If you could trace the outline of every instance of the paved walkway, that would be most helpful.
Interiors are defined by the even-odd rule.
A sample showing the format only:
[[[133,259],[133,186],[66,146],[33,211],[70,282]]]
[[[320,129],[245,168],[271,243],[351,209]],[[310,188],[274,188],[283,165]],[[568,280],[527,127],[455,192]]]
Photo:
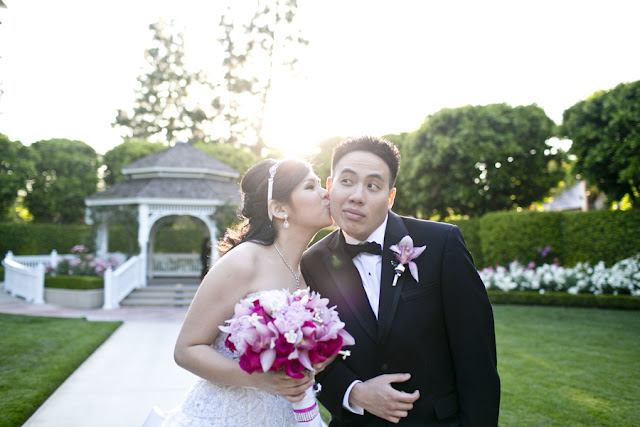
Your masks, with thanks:
[[[33,415],[23,426],[28,427],[85,427],[92,426],[125,427],[130,426],[140,427],[154,404],[166,410],[177,406],[196,377],[177,366],[173,360],[173,347],[187,308],[122,308],[111,310],[89,310],[75,309],[48,304],[31,304],[15,298],[0,289],[0,312],[29,315],[86,318],[91,321],[118,320],[124,321],[123,325],[66,380]]]

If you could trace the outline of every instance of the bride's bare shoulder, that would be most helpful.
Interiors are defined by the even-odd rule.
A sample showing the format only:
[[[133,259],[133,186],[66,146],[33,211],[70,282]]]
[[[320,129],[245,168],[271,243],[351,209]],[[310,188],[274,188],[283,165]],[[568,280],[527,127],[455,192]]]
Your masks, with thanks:
[[[225,275],[232,274],[237,278],[242,278],[246,280],[251,278],[256,274],[257,266],[266,253],[268,247],[254,242],[243,242],[232,249],[219,259],[213,266],[210,273],[214,273],[217,275]]]

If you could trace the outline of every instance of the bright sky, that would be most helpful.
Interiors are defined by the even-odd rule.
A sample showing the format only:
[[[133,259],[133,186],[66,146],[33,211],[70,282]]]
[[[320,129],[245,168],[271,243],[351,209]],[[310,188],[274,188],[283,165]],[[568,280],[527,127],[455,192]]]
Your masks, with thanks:
[[[537,103],[557,123],[561,123],[563,111],[599,89],[609,89],[620,83],[640,80],[640,26],[640,0],[579,1],[569,0],[504,1],[350,0],[300,0],[299,16],[310,44],[301,62],[308,79],[300,81],[283,80],[277,85],[267,117],[267,143],[299,153],[308,151],[315,142],[327,137],[408,132],[417,129],[427,116],[443,108],[504,102],[513,106]],[[136,79],[144,63],[143,52],[152,43],[148,25],[163,18],[185,27],[186,47],[193,61],[204,66],[215,60],[213,31],[219,20],[218,2],[207,0],[112,0],[106,3],[81,0],[3,0],[8,9],[0,9],[0,88],[5,92],[0,99],[0,132],[27,145],[46,138],[81,139],[102,154],[121,142],[119,131],[111,127],[118,109],[129,109],[133,104]]]

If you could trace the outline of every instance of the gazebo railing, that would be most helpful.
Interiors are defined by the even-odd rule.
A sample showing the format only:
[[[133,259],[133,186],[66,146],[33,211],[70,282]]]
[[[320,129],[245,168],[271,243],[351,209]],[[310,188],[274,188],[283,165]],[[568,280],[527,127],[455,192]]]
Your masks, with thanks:
[[[103,309],[111,309],[118,308],[121,301],[135,289],[146,285],[145,272],[145,262],[144,257],[137,255],[131,258],[114,270],[110,268],[105,271],[104,280],[104,302]]]
[[[44,304],[44,263],[40,263],[33,267],[26,266],[7,256],[2,262],[4,269],[4,288],[12,295],[21,297],[28,301],[37,304]]]
[[[151,255],[150,277],[174,276],[195,277],[200,277],[202,270],[202,262],[199,254],[185,253],[155,253]]]

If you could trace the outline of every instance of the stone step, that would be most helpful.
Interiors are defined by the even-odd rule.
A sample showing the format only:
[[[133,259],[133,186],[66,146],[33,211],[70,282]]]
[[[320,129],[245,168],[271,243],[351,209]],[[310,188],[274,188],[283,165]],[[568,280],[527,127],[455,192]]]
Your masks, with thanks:
[[[191,304],[192,298],[168,298],[156,299],[138,298],[134,298],[128,297],[120,303],[121,306],[136,307],[187,307]]]
[[[192,278],[178,279],[174,278],[170,279],[164,278],[150,280],[147,286],[139,289],[135,290],[121,302],[121,306],[137,306],[141,307],[158,306],[189,306],[200,284]]]
[[[178,287],[158,286],[148,286],[143,288],[138,289],[134,289],[132,293],[148,294],[161,293],[186,293],[195,294],[198,289],[198,286],[182,286]]]
[[[142,291],[134,291],[129,294],[128,298],[144,299],[142,298],[151,299],[176,298],[193,298],[195,294],[195,290],[193,291],[180,291],[176,292],[164,291],[154,291],[150,292]]]

